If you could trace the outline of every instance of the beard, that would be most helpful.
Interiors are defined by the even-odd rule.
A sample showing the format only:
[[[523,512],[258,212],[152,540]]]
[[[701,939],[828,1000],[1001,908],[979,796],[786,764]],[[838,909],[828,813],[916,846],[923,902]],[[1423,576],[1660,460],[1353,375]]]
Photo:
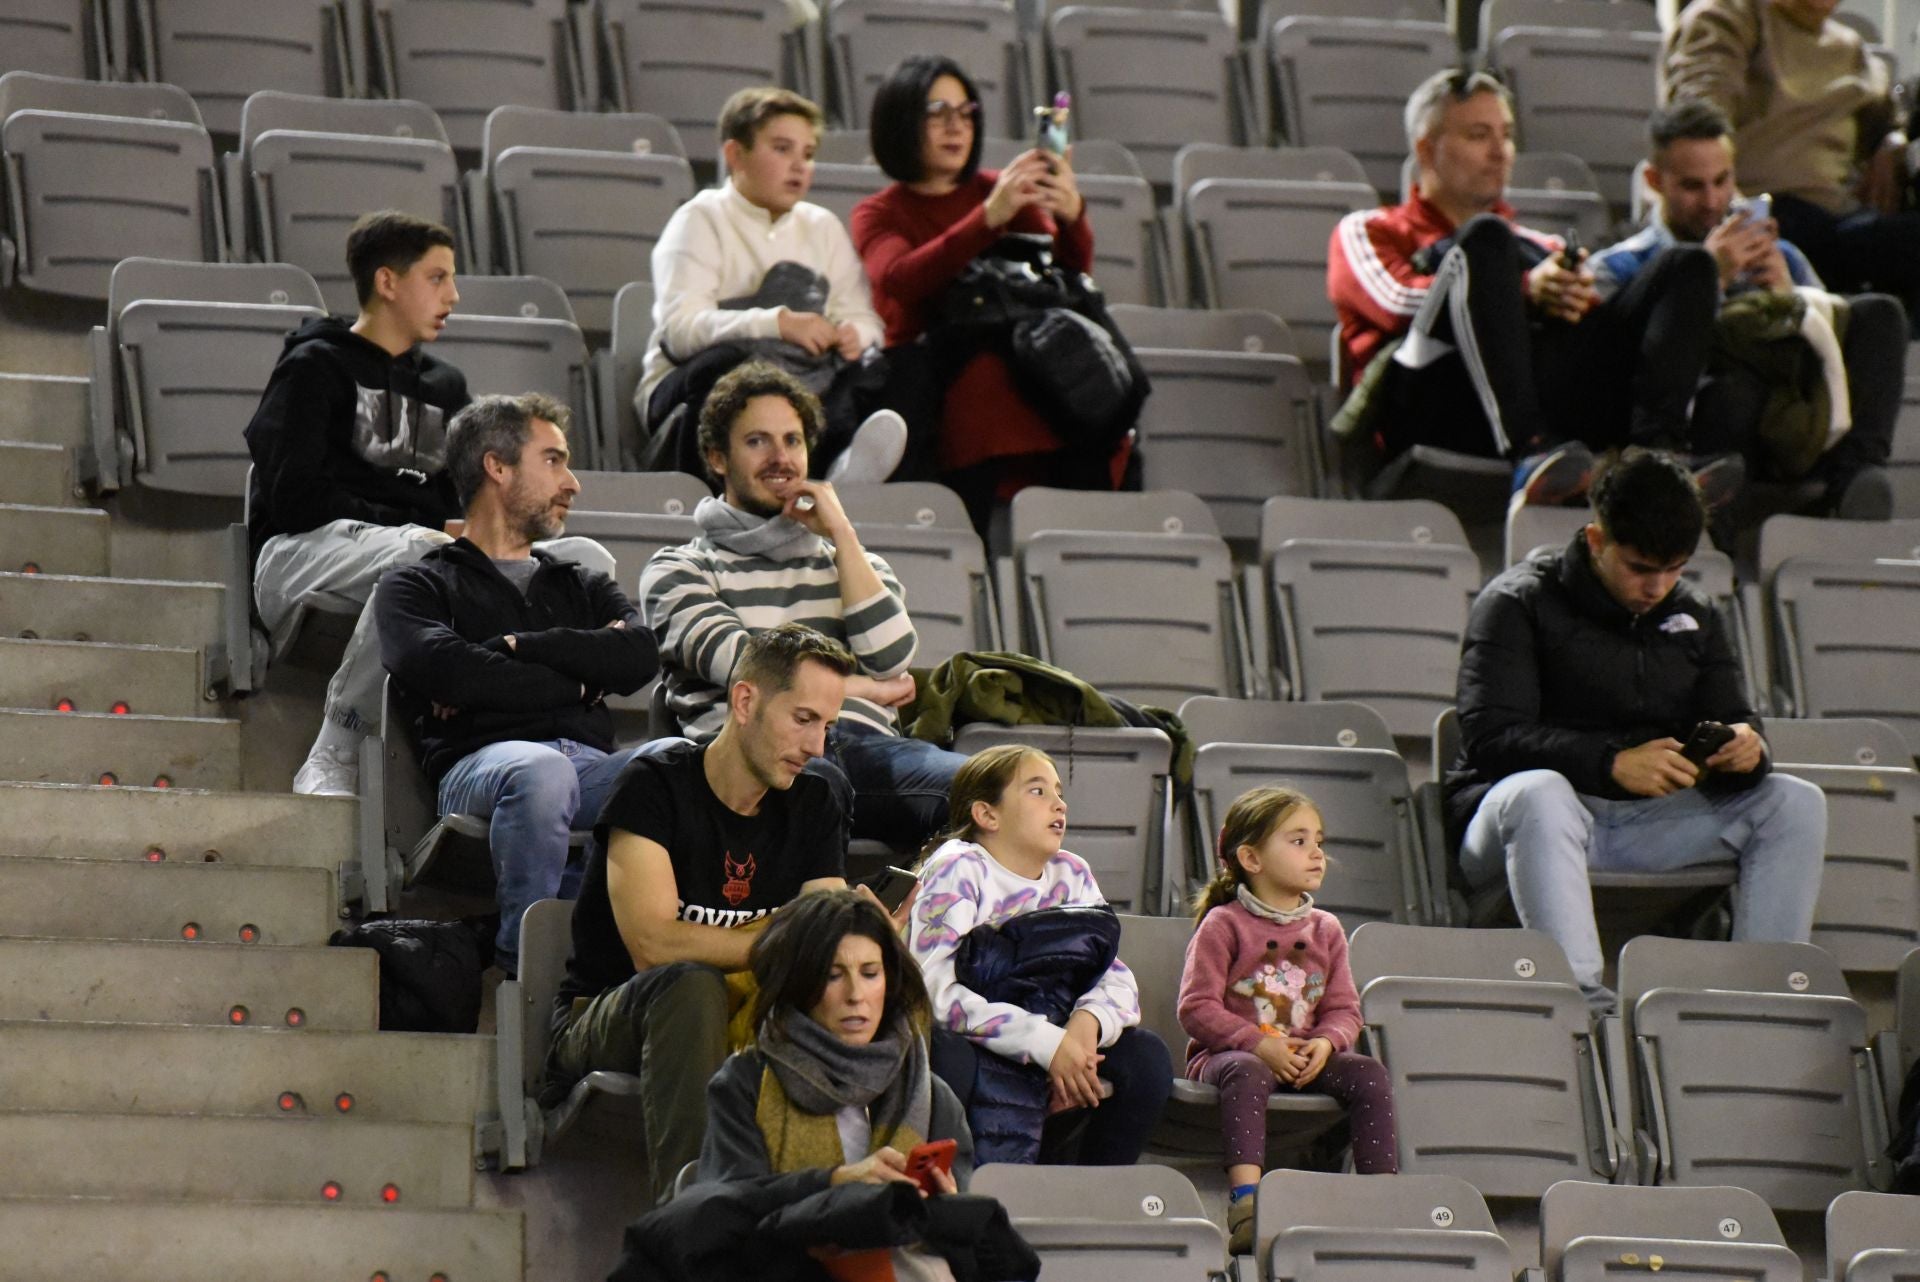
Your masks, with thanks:
[[[785,509],[784,502],[753,487],[755,479],[751,474],[737,472],[730,469],[726,479],[726,492],[733,497],[728,500],[741,510],[759,518],[770,519],[781,515]]]
[[[508,497],[507,505],[508,527],[517,531],[531,543],[558,538],[564,529],[564,519],[554,506],[552,500],[541,500],[517,488]]]

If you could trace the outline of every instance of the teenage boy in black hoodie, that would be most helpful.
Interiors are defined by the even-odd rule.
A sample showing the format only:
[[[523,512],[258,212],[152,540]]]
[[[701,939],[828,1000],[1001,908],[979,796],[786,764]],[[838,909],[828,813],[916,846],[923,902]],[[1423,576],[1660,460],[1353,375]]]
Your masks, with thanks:
[[[254,464],[250,486],[250,525],[256,606],[270,634],[285,626],[300,603],[316,600],[364,606],[382,572],[449,541],[444,524],[459,514],[453,486],[444,470],[447,423],[470,400],[462,372],[421,349],[438,337],[458,300],[452,236],[445,227],[391,209],[363,215],[350,231],[345,252],[361,307],[352,324],[333,316],[309,321],[291,334],[245,434]],[[382,677],[370,624],[364,612],[328,690],[322,729],[293,783],[297,794],[351,795],[357,792],[359,743],[378,724]],[[572,540],[557,552],[611,573],[611,557],[590,540]]]
[[[395,680],[401,709],[415,731],[424,769],[437,783],[440,812],[491,817],[490,840],[501,913],[497,961],[515,974],[521,914],[536,899],[577,896],[585,860],[568,861],[568,832],[590,829],[632,749],[614,752],[613,722],[603,695],[633,693],[656,673],[654,638],[610,577],[543,550],[559,533],[580,485],[568,466],[567,408],[544,395],[480,397],[455,417],[446,438],[446,470],[465,507],[463,535],[384,575],[372,605],[383,663]]]

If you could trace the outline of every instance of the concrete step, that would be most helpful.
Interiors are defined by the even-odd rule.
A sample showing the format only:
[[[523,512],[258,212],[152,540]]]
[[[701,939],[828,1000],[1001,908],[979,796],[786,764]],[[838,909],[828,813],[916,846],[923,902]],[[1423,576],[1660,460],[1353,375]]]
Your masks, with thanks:
[[[239,721],[228,719],[0,709],[0,778],[23,782],[94,783],[236,789],[241,786]]]
[[[0,1167],[0,1197],[97,1197],[259,1201],[384,1207],[383,1189],[392,1188],[393,1205],[460,1208],[471,1203],[473,1169],[472,1126],[397,1122],[366,1124],[336,1117],[240,1117],[0,1111],[0,1147],[9,1157]]]
[[[283,793],[210,792],[194,789],[0,783],[0,855],[113,860],[146,860],[158,853],[160,860],[249,866],[337,869],[341,862],[356,857],[358,801],[352,798],[306,797]]]
[[[0,1241],[7,1242],[7,1275],[19,1282],[68,1282],[72,1279],[140,1279],[144,1282],[249,1282],[298,1276],[310,1282],[361,1282],[380,1276],[399,1282],[424,1282],[436,1276],[451,1282],[521,1282],[525,1275],[525,1222],[521,1211],[421,1210],[399,1207],[238,1206],[171,1202],[0,1199]]]
[[[113,1024],[21,1022],[0,1024],[0,1097],[12,1108],[82,1112],[219,1114],[233,1116],[341,1116],[369,1123],[396,1121],[466,1124],[495,1106],[493,1037],[441,1034]]]
[[[82,576],[103,576],[109,573],[110,556],[109,518],[105,512],[93,509],[0,503],[0,554],[0,565],[9,571]]]
[[[76,938],[322,946],[338,924],[333,876],[319,869],[255,868],[185,863],[13,858],[0,860],[0,935]]]
[[[0,572],[0,636],[29,639],[53,639],[167,646],[205,651],[218,644],[223,634],[222,604],[223,588],[217,583]]]
[[[50,444],[78,449],[88,441],[90,379],[71,375],[0,373],[0,440]]]
[[[55,444],[0,440],[0,502],[15,504],[31,504],[57,507],[74,506],[78,501],[75,495],[71,452],[64,446]]]
[[[368,948],[266,947],[233,943],[144,942],[0,937],[0,1020],[30,1020],[252,1026],[371,1031],[377,1027],[377,954]]]
[[[196,716],[214,708],[202,698],[200,654],[189,648],[0,638],[0,707],[53,709],[65,698],[80,712],[110,712],[117,703],[125,703],[129,712],[167,716]]]

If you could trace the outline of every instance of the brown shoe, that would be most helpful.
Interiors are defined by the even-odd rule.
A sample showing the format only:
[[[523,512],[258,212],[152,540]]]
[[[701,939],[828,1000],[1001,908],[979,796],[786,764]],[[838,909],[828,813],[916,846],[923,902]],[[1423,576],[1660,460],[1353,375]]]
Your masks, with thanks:
[[[1230,1203],[1227,1216],[1229,1253],[1233,1255],[1250,1254],[1253,1246],[1253,1215],[1255,1196],[1250,1194]]]

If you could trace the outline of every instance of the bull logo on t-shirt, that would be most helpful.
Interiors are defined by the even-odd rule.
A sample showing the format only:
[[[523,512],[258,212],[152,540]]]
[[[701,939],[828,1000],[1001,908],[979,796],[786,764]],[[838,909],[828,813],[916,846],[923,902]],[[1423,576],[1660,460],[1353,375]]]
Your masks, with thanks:
[[[723,853],[723,865],[726,875],[721,891],[722,896],[735,908],[752,894],[751,884],[756,872],[756,861],[750,853],[743,860],[735,861],[729,853]]]

